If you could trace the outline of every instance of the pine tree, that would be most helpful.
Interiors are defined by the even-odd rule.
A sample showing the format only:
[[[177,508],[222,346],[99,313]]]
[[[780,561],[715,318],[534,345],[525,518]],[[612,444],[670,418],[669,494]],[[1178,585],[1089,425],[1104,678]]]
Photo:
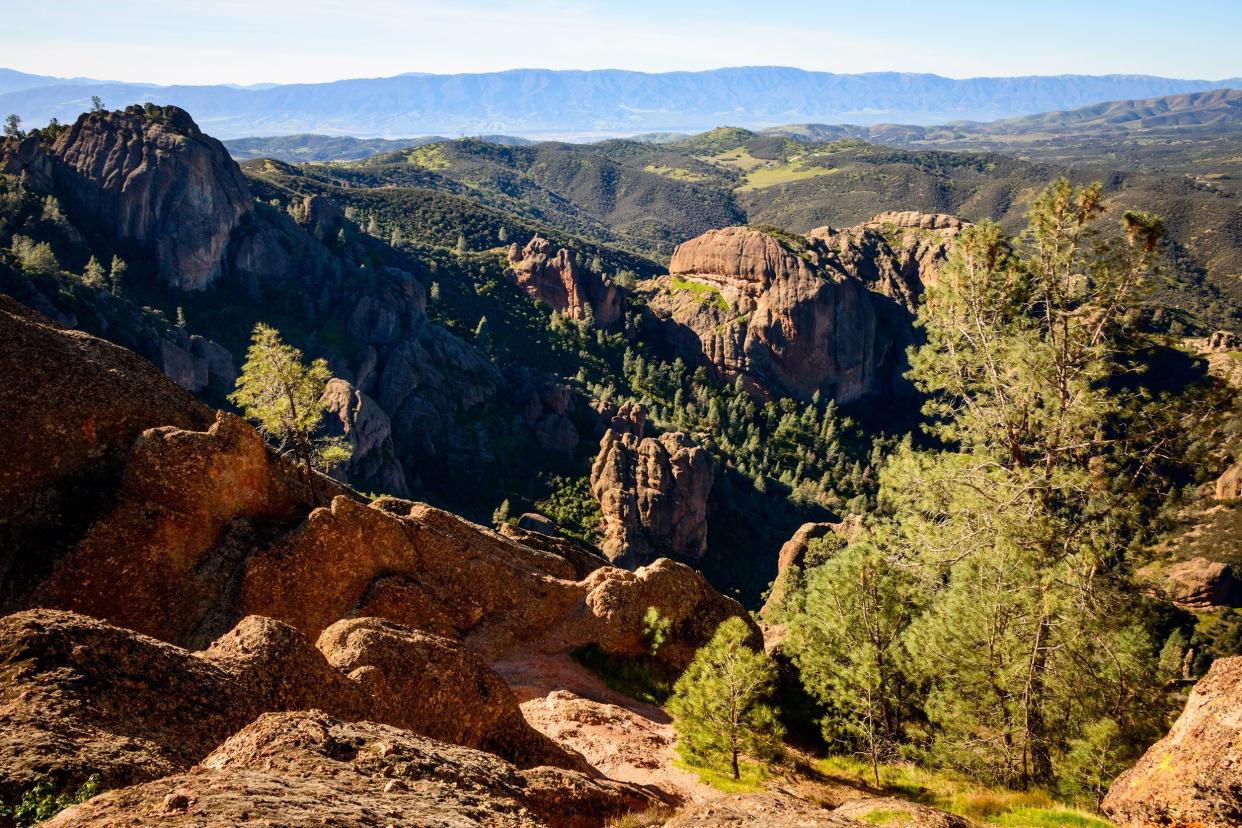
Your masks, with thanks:
[[[511,509],[510,503],[508,499],[504,499],[493,513],[492,518],[493,526],[498,529],[509,520]]]
[[[507,243],[509,238],[508,233],[506,228],[503,225],[499,227],[497,234],[498,241],[502,244]]]
[[[1049,784],[1070,743],[1117,709],[1129,710],[1123,737],[1133,746],[1143,743],[1160,717],[1153,686],[1160,643],[1152,639],[1124,565],[1128,549],[1143,538],[1146,514],[1169,496],[1154,468],[1178,452],[1178,407],[1144,405],[1143,390],[1113,380],[1127,372],[1124,359],[1137,338],[1132,310],[1148,275],[1162,228],[1153,216],[1128,212],[1120,236],[1110,237],[1100,231],[1100,186],[1075,188],[1062,179],[1033,202],[1029,229],[1016,247],[990,222],[968,228],[953,246],[943,279],[929,286],[918,316],[928,341],[912,354],[910,376],[929,399],[925,411],[946,451],[922,453],[905,445],[886,460],[881,476],[884,511],[895,515],[893,554],[916,550],[933,599],[929,610],[910,628],[908,643],[916,672],[930,687],[925,710],[935,730],[937,755],[977,776],[1013,785]]]
[[[115,254],[111,261],[110,266],[109,284],[113,295],[119,298],[123,296],[125,289],[125,281],[128,268],[125,262]]]
[[[467,251],[467,242],[464,234],[459,233],[456,243],[455,248],[458,255],[464,255]]]
[[[714,768],[726,761],[734,779],[740,778],[739,758],[744,755],[766,762],[778,755],[783,731],[772,708],[764,703],[772,695],[776,680],[776,664],[762,651],[756,652],[747,643],[752,631],[742,619],[733,616],[721,624],[708,644],[699,650],[685,672],[676,683],[667,708],[674,718],[678,752],[687,763]]]
[[[325,359],[316,359],[308,366],[303,363],[301,350],[282,342],[276,329],[261,323],[255,326],[246,361],[229,400],[241,408],[245,416],[257,422],[261,432],[275,440],[281,450],[289,449],[302,465],[306,481],[318,495],[314,472],[316,466],[330,468],[348,459],[350,452],[341,439],[317,440],[312,438],[325,410],[322,398],[330,373]]]
[[[93,254],[89,259],[84,269],[82,277],[83,284],[89,287],[99,290],[107,289],[108,285],[108,280],[102,267]]]

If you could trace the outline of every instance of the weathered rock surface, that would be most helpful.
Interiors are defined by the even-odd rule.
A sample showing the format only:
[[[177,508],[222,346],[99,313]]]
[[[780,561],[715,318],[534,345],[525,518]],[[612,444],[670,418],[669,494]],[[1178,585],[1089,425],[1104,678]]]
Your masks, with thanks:
[[[723,796],[690,806],[665,823],[664,828],[859,828],[864,824],[802,800],[780,794],[764,793]]]
[[[712,365],[723,377],[741,375],[764,387],[806,395],[819,391],[843,402],[900,388],[905,346],[910,342],[912,314],[924,281],[936,278],[951,240],[965,225],[951,216],[890,212],[857,227],[843,230],[821,227],[800,238],[741,226],[712,230],[677,247],[670,262],[669,276],[648,283],[643,294],[662,322],[660,332],[674,350],[689,360]]]
[[[1237,335],[1230,331],[1219,330],[1214,332],[1208,337],[1207,348],[1208,352],[1222,352],[1238,348],[1241,343]]]
[[[591,490],[603,513],[601,550],[613,563],[631,568],[660,556],[674,556],[689,560],[699,560],[706,551],[708,499],[715,475],[714,462],[709,453],[681,432],[666,433],[657,438],[643,436],[640,420],[631,430],[619,431],[609,428],[601,439],[600,450],[591,468]]]
[[[327,383],[322,400],[327,410],[329,421],[328,434],[343,435],[349,443],[351,458],[334,474],[363,490],[379,492],[400,497],[408,496],[409,490],[404,471],[397,459],[392,437],[391,420],[375,401],[343,379],[333,378]]]
[[[575,320],[585,319],[589,313],[600,326],[608,326],[620,319],[623,309],[622,291],[607,277],[575,263],[569,251],[565,249],[555,251],[551,241],[535,235],[523,248],[513,243],[508,250],[508,266],[504,273],[505,277],[531,296],[544,302],[554,309]]]
[[[1205,677],[1195,685],[1184,710],[1167,735],[1149,749],[1134,767],[1120,775],[1113,783],[1101,807],[1108,816],[1123,828],[1146,828],[1150,826],[1196,826],[1200,828],[1226,828],[1242,824],[1242,657],[1215,660]]]
[[[223,273],[229,239],[253,205],[243,174],[220,142],[202,133],[187,113],[178,108],[129,106],[122,112],[92,112],[81,115],[49,148],[33,135],[0,157],[0,170],[13,175],[26,173],[33,186],[46,192],[56,191],[71,215],[81,214],[103,223],[116,239],[142,247],[156,259],[161,278],[170,286],[200,291]]]
[[[52,610],[33,610],[0,618],[0,780],[0,796],[10,795],[45,773],[60,781],[79,783],[92,773],[101,772],[107,785],[131,784],[189,768],[234,732],[266,712],[318,708],[345,719],[380,722],[451,743],[487,750],[523,767],[547,765],[586,770],[585,762],[528,726],[511,691],[497,675],[458,644],[377,619],[344,620],[325,631],[316,649],[299,631],[272,619],[250,616],[203,652],[195,653],[83,616]]]
[[[772,584],[769,597],[760,611],[760,616],[766,619],[775,618],[784,606],[789,591],[792,568],[804,569],[807,564],[807,557],[813,542],[832,535],[840,539],[838,545],[843,545],[851,539],[857,530],[856,523],[809,522],[804,524],[782,545],[778,555],[778,573]]]
[[[172,642],[203,645],[226,629],[239,616],[221,617],[220,598],[227,597],[251,547],[272,530],[292,525],[315,504],[315,496],[291,463],[270,453],[255,430],[234,415],[220,412],[215,423],[205,432],[166,427],[147,430],[135,440],[111,511],[101,515],[76,545],[59,560],[49,576],[23,604],[71,609]],[[331,493],[334,483],[321,477],[317,485]]]
[[[322,633],[316,645],[332,666],[362,686],[366,719],[393,724],[439,741],[478,748],[499,755],[521,766],[546,765],[572,767],[586,771],[587,766],[528,725],[511,690],[498,675],[454,641],[414,630],[380,618],[341,619]]]
[[[224,743],[188,773],[108,793],[61,813],[49,826],[194,826],[206,824],[277,824],[285,826],[369,826],[412,825],[451,828],[484,825],[500,828],[598,828],[610,817],[649,806],[653,799],[638,788],[545,767],[522,772],[490,754],[432,741],[392,727],[369,722],[347,723],[320,712],[268,713]]]
[[[0,448],[6,460],[0,468],[0,606],[25,584],[45,573],[67,543],[107,503],[106,491],[116,483],[131,445],[143,430],[160,424],[204,429],[212,420],[210,411],[172,384],[153,365],[129,351],[83,333],[67,331],[6,296],[0,295],[0,375],[5,376],[5,390],[0,396],[0,412],[11,426],[0,430]]]
[[[1242,607],[1242,583],[1236,577],[1230,565],[1198,557],[1174,565],[1167,570],[1166,586],[1173,602],[1190,609],[1207,609],[1215,607]]]
[[[1242,463],[1241,461],[1224,472],[1217,480],[1215,484],[1215,499],[1220,500],[1231,500],[1242,499]]]
[[[907,800],[894,797],[866,797],[845,802],[833,811],[834,815],[851,819],[862,825],[900,825],[909,828],[978,828],[978,824],[966,818]]]

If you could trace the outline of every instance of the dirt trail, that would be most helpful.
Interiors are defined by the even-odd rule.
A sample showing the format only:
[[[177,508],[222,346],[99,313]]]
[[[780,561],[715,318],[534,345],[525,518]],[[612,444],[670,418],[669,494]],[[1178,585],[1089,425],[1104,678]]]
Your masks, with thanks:
[[[509,655],[492,665],[513,690],[529,723],[556,741],[582,754],[591,764],[607,776],[622,781],[654,786],[682,803],[701,802],[721,795],[700,781],[695,774],[674,767],[674,735],[669,717],[657,706],[638,702],[609,689],[602,680],[566,655],[520,654]]]

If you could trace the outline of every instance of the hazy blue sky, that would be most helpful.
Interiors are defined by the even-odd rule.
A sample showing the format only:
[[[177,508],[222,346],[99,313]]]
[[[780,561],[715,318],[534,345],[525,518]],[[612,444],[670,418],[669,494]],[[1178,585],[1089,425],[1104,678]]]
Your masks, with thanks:
[[[745,65],[789,65],[832,72],[921,71],[953,76],[1123,72],[1214,79],[1242,75],[1242,0],[1053,0],[941,2],[891,0],[695,1],[570,2],[566,0],[460,0],[440,3],[390,0],[93,0],[0,0],[0,65],[35,73],[163,83],[232,83],[319,81],[410,72],[474,72],[523,67],[688,70]]]

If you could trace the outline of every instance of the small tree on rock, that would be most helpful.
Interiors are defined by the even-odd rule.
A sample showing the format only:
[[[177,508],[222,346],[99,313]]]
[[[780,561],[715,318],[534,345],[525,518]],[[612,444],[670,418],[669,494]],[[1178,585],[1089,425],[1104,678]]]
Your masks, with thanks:
[[[316,467],[328,469],[348,459],[350,452],[340,438],[315,440],[313,435],[319,424],[325,408],[322,398],[330,373],[325,359],[316,359],[308,366],[303,363],[301,350],[282,342],[278,330],[261,323],[254,328],[252,341],[235,390],[228,398],[241,408],[247,417],[257,422],[261,432],[277,441],[279,449],[291,451],[301,464],[308,483],[314,488],[314,471]]]
[[[743,754],[762,761],[770,761],[778,755],[783,729],[777,720],[775,710],[764,702],[772,695],[777,677],[775,664],[769,656],[747,646],[750,630],[742,619],[734,617],[722,623],[709,643],[699,650],[688,668],[676,683],[668,707],[674,718],[678,752],[688,764],[711,767],[727,760],[733,779],[740,778],[739,759]]]

